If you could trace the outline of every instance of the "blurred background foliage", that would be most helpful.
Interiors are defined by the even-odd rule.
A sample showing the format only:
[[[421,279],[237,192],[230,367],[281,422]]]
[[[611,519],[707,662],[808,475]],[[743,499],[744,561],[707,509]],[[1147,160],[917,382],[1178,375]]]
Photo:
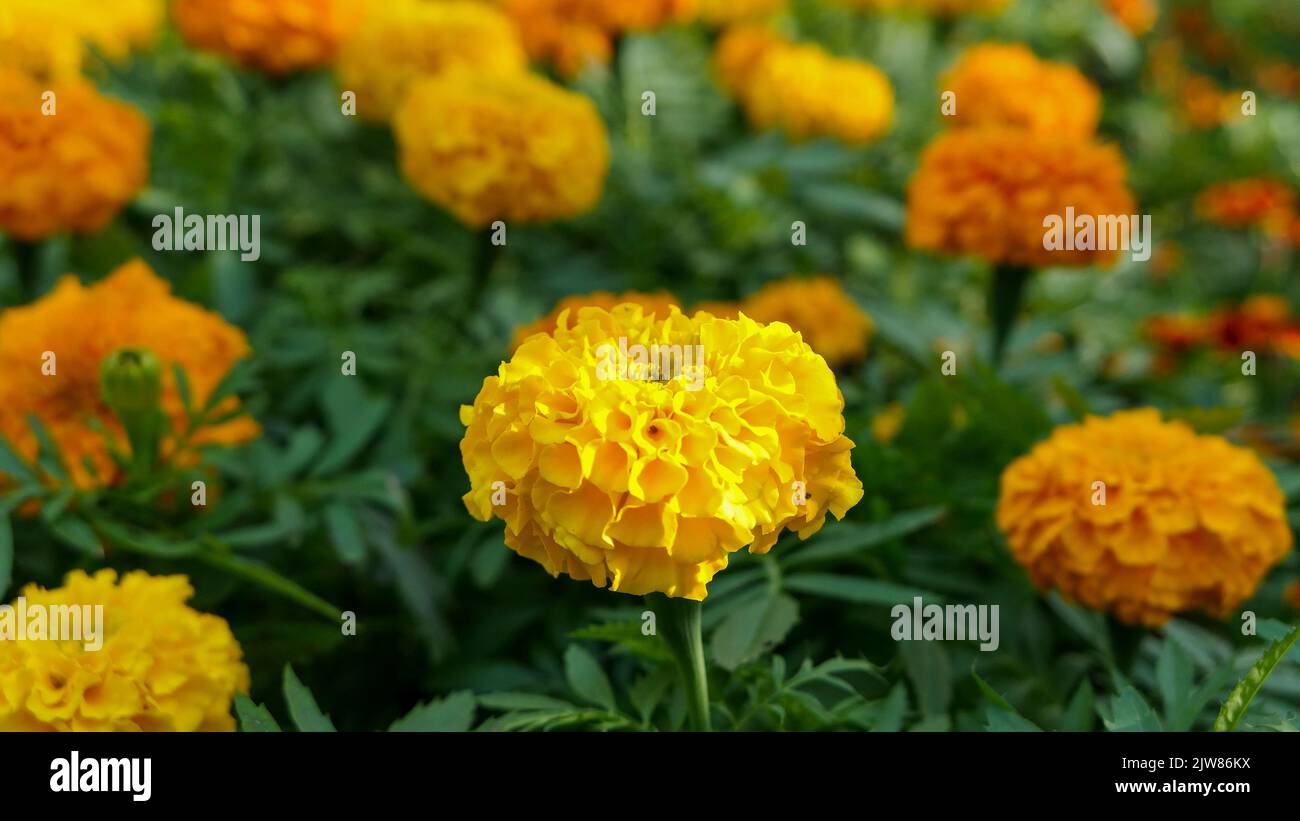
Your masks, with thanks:
[[[854,13],[831,4],[798,0],[784,24],[801,37],[873,62],[890,76],[898,103],[893,130],[869,149],[752,133],[710,76],[711,33],[691,26],[622,38],[610,66],[586,70],[571,85],[594,99],[610,130],[613,164],[600,207],[569,223],[509,227],[508,246],[482,266],[477,235],[416,195],[399,175],[390,131],[340,114],[338,89],[326,71],[272,80],[187,48],[170,31],[156,50],[126,66],[98,65],[100,88],[139,106],[155,124],[150,187],[102,234],[44,241],[24,276],[11,246],[0,253],[0,306],[29,302],[67,271],[94,280],[131,256],[141,256],[184,295],[246,328],[257,356],[247,395],[265,434],[249,447],[218,454],[221,496],[201,526],[239,555],[269,566],[358,619],[358,635],[344,638],[337,623],[204,563],[119,554],[109,563],[190,572],[199,593],[195,606],[228,618],[253,670],[253,699],[286,716],[280,673],[290,663],[340,729],[384,728],[418,703],[436,699],[450,725],[519,728],[680,726],[684,713],[662,647],[640,634],[642,601],[547,575],[502,547],[501,524],[479,525],[465,513],[457,412],[502,360],[513,329],[545,312],[562,296],[596,290],[670,290],[684,302],[737,298],[792,272],[833,272],[877,324],[869,360],[840,374],[855,465],[867,495],[844,522],[801,544],[789,536],[767,557],[739,554],[711,587],[704,623],[722,724],[750,728],[993,729],[1208,728],[1224,694],[1265,646],[1231,621],[1177,618],[1163,631],[1134,631],[1035,591],[1003,546],[992,519],[1001,469],[1062,421],[1135,404],[1153,404],[1207,429],[1239,433],[1249,424],[1292,442],[1300,362],[1268,356],[1254,379],[1240,377],[1236,359],[1209,353],[1163,371],[1141,329],[1152,314],[1207,310],[1261,291],[1299,303],[1294,251],[1251,231],[1216,228],[1196,216],[1193,199],[1209,183],[1250,176],[1300,179],[1300,102],[1259,87],[1258,115],[1195,128],[1151,74],[1157,45],[1178,40],[1177,11],[1200,10],[1252,60],[1215,65],[1187,47],[1184,57],[1225,89],[1254,88],[1250,64],[1294,58],[1300,7],[1271,0],[1163,3],[1156,31],[1138,40],[1093,3],[1017,0],[1000,16],[941,19]],[[965,47],[986,40],[1026,42],[1039,56],[1075,63],[1104,90],[1103,136],[1121,145],[1141,212],[1152,214],[1158,247],[1151,263],[1046,271],[1033,282],[1002,372],[980,365],[989,332],[983,304],[988,265],[916,254],[901,243],[906,185],[921,148],[941,128],[938,77]],[[1001,649],[981,654],[974,643],[893,642],[889,607],[912,598],[1001,604]],[[261,214],[263,258],[153,251],[151,217],[180,206],[190,213]],[[55,584],[71,564],[100,562],[48,540],[37,523],[18,520],[15,580]],[[1277,669],[1250,715],[1256,727],[1296,728],[1300,665]],[[1282,589],[1300,570],[1294,552],[1249,601],[1265,639],[1285,634]],[[1300,464],[1270,453],[1296,524],[1300,519]],[[961,376],[939,376],[939,352],[957,351]],[[883,411],[902,421],[892,437],[872,433]],[[343,351],[356,352],[358,378],[339,376]],[[641,116],[642,91],[656,91],[657,116]],[[793,221],[807,224],[807,246],[790,244]]]

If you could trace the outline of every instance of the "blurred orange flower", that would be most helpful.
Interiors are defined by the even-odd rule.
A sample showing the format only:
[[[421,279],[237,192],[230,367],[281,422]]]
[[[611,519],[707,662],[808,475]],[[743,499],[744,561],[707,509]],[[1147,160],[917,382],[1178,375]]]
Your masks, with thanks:
[[[1095,132],[1101,109],[1101,96],[1095,85],[1071,65],[1038,59],[1027,47],[1017,44],[984,43],[966,50],[940,81],[941,90],[955,94],[956,113],[946,119],[958,126],[990,125],[1023,128],[1050,135],[1089,137]]]
[[[362,0],[172,0],[172,18],[184,38],[193,46],[221,54],[244,66],[275,74],[320,67],[331,63],[346,33],[354,29],[362,13]]]

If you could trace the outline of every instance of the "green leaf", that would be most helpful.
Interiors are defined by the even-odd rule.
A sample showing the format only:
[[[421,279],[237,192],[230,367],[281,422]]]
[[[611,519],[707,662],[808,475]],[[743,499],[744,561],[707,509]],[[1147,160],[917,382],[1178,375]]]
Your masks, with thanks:
[[[900,513],[884,521],[870,524],[841,523],[832,528],[824,528],[811,545],[798,549],[782,559],[782,566],[788,569],[810,563],[836,560],[888,542],[931,525],[942,517],[946,511],[944,507],[929,507]]]
[[[1114,673],[1117,695],[1109,701],[1109,717],[1102,717],[1107,728],[1110,732],[1161,732],[1163,728],[1158,718],[1148,703],[1136,689],[1120,673]]]
[[[1195,718],[1194,712],[1189,715],[1189,699],[1193,686],[1193,670],[1190,658],[1175,641],[1165,639],[1156,666],[1156,678],[1161,697],[1165,722],[1170,731],[1181,731],[1189,729]]]
[[[235,708],[241,732],[279,732],[282,730],[269,711],[262,705],[255,704],[247,695],[240,693],[235,696]]]
[[[291,666],[286,664],[284,669],[283,690],[291,718],[300,732],[334,732],[335,728],[329,718],[319,708],[312,693],[298,679]]]
[[[1078,732],[1087,732],[1092,730],[1094,724],[1095,708],[1095,693],[1092,686],[1088,680],[1084,679],[1069,702],[1061,721],[1061,729],[1065,731]]]
[[[439,700],[432,701],[427,704],[418,706],[389,726],[389,732],[466,732],[473,726],[476,703],[473,693],[468,691],[459,691]]]
[[[0,600],[6,600],[5,596],[12,581],[12,577],[14,554],[14,546],[12,529],[9,515],[6,513],[0,516]]]
[[[56,521],[48,524],[51,533],[61,542],[94,558],[102,558],[103,554],[101,540],[84,520],[71,516],[66,516]]]
[[[59,448],[39,418],[33,414],[29,414],[27,418],[28,423],[38,443],[38,449],[37,464],[46,474],[61,482],[67,481],[68,477]]]
[[[309,473],[313,476],[328,475],[345,466],[373,436],[387,416],[391,404],[388,399],[369,397],[357,384],[354,378],[339,376],[328,388],[323,399],[325,412],[330,429],[329,444]]]
[[[946,714],[952,699],[953,685],[951,664],[942,643],[929,641],[899,641],[900,654],[905,664],[908,677],[912,683],[921,712],[927,717]]]
[[[971,675],[981,691],[994,705],[1006,712],[1018,715],[1018,711],[999,693],[990,686],[977,672],[973,663],[971,671]]]
[[[479,695],[477,700],[481,706],[491,709],[505,711],[573,711],[578,709],[573,703],[540,694],[508,692],[497,692]]]
[[[720,666],[729,671],[733,671],[743,664],[754,659],[783,640],[799,619],[799,605],[792,597],[782,594],[768,594],[748,603],[729,614],[713,633],[710,645],[711,657]]]
[[[28,483],[36,481],[36,477],[29,464],[20,457],[13,449],[5,437],[0,436],[0,474],[7,475]]]
[[[564,661],[566,677],[570,687],[581,699],[603,707],[612,712],[617,712],[617,706],[612,688],[608,679],[598,663],[590,654],[579,646],[575,644],[569,646],[565,654]]]
[[[1268,647],[1244,677],[1229,694],[1214,724],[1213,731],[1220,732],[1233,731],[1246,713],[1251,703],[1261,689],[1265,681],[1300,637],[1300,627],[1296,627],[1288,636]]]
[[[912,599],[919,596],[931,602],[942,602],[944,598],[935,593],[892,583],[871,579],[814,573],[800,573],[785,578],[782,585],[788,590],[822,596],[857,603],[891,606],[903,603],[910,603]]]
[[[331,542],[342,561],[347,564],[357,564],[364,559],[366,550],[360,526],[355,513],[349,508],[340,504],[333,504],[326,508],[324,515]]]
[[[901,729],[908,707],[908,696],[906,686],[900,681],[890,691],[887,697],[881,702],[879,711],[876,716],[872,725],[872,729],[877,732],[896,732]]]
[[[1029,721],[1018,714],[993,705],[989,705],[986,712],[988,730],[994,732],[1042,732],[1042,728]]]

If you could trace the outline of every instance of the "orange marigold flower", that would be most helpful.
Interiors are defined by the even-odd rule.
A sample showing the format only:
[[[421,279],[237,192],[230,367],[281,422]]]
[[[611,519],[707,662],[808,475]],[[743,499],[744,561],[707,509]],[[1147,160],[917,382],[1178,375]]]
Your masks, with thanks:
[[[193,46],[221,54],[244,66],[275,74],[320,67],[331,63],[345,35],[355,27],[363,10],[359,0],[172,0],[172,18],[183,36]]]
[[[698,0],[697,18],[708,25],[724,25],[774,15],[786,9],[790,0]]]
[[[613,39],[627,30],[648,30],[688,19],[695,11],[695,0],[620,0],[614,3],[603,0],[497,0],[518,26],[528,53],[535,59],[552,63],[565,76],[574,76],[590,63],[605,64],[610,59]]]
[[[553,335],[534,334],[483,385],[473,404],[460,409],[466,432],[459,448],[471,483],[463,501],[475,519],[504,519],[506,545],[549,571],[638,596],[653,592],[703,601],[710,581],[738,549],[764,554],[787,529],[807,538],[822,528],[828,512],[839,518],[864,495],[849,458],[853,444],[844,434],[843,399],[828,364],[783,323],[763,326],[746,317],[731,321],[701,313],[689,318],[673,307],[667,317],[650,316],[635,304],[622,304],[609,311],[591,306],[563,315]],[[676,369],[643,372],[614,352],[637,350],[663,363],[662,349],[677,350]]]
[[[1147,336],[1165,348],[1175,351],[1182,351],[1205,343],[1213,333],[1213,323],[1204,317],[1188,314],[1171,314],[1150,317],[1145,324],[1144,329]]]
[[[1131,215],[1135,204],[1125,183],[1126,165],[1117,148],[1075,138],[1041,135],[1019,129],[956,129],[940,135],[924,151],[917,171],[909,183],[906,240],[912,247],[950,254],[972,254],[993,262],[1037,267],[1049,265],[1107,263],[1114,257],[1114,250],[1048,250],[1044,247],[1045,219],[1052,214],[1063,219],[1069,206],[1077,216]]]
[[[956,112],[949,119],[958,126],[1000,125],[1027,129],[1049,135],[1088,137],[1094,133],[1100,114],[1101,98],[1096,86],[1072,66],[1038,59],[1025,45],[988,43],[969,48],[940,82],[940,89],[955,93]]]
[[[662,291],[650,293],[631,291],[616,294],[606,291],[598,291],[589,294],[568,296],[560,300],[549,313],[528,324],[516,329],[510,345],[511,352],[515,351],[525,340],[537,333],[552,334],[558,326],[561,316],[567,312],[575,316],[578,310],[584,307],[598,307],[609,311],[619,304],[629,303],[640,306],[648,316],[663,318],[668,316],[670,307],[680,307],[678,300],[668,292]]]
[[[231,710],[235,693],[249,691],[249,670],[242,660],[242,650],[224,618],[196,611],[184,603],[195,594],[187,576],[152,576],[142,571],[132,571],[118,580],[115,570],[103,569],[91,576],[78,569],[68,574],[63,587],[48,589],[28,584],[13,608],[40,613],[61,612],[54,608],[74,608],[85,615],[81,641],[56,640],[50,633],[54,619],[48,615],[39,631],[33,618],[25,621],[26,635],[17,635],[17,616],[0,623],[0,731],[145,731],[150,732],[235,731]],[[97,636],[86,635],[98,619]],[[15,635],[3,635],[6,622]]]
[[[1103,4],[1108,13],[1114,17],[1123,27],[1136,36],[1147,34],[1154,26],[1158,15],[1158,9],[1153,0],[1104,0]]]
[[[92,232],[103,228],[147,182],[150,134],[148,121],[133,107],[99,95],[90,84],[75,79],[48,87],[16,71],[0,68],[0,180],[0,230],[20,239],[32,241],[63,231]],[[43,114],[46,104],[55,106],[56,116]],[[47,101],[41,97],[48,90],[55,95]]]
[[[371,119],[389,118],[412,80],[456,66],[489,72],[518,72],[526,70],[527,59],[515,25],[502,11],[480,3],[459,1],[434,3],[423,0],[391,0],[370,9],[361,24],[344,42],[335,68],[340,89],[356,92],[358,112]]]
[[[1201,192],[1196,201],[1196,209],[1206,220],[1228,228],[1242,228],[1253,225],[1265,224],[1281,215],[1294,214],[1294,194],[1290,187],[1282,181],[1268,178],[1247,178],[1212,185]]]
[[[1300,580],[1296,580],[1289,584],[1285,589],[1283,595],[1283,602],[1294,610],[1300,611]]]
[[[996,517],[1014,555],[1041,589],[1056,588],[1067,598],[1111,613],[1126,622],[1159,626],[1175,613],[1199,608],[1221,618],[1252,595],[1263,576],[1289,551],[1293,538],[1287,520],[1284,495],[1274,477],[1254,453],[1217,436],[1198,435],[1183,422],[1164,422],[1155,409],[1141,409],[1056,428],[1050,438],[1005,468]]]
[[[902,11],[939,16],[953,16],[970,13],[991,13],[1003,11],[1009,0],[839,0],[840,4],[853,8],[876,11]]]
[[[397,110],[394,121],[403,174],[420,193],[471,226],[485,226],[497,218],[525,223],[572,217],[593,208],[600,199],[609,163],[609,147],[605,126],[590,99],[538,76],[453,70],[415,82]]]
[[[1211,318],[1213,342],[1222,350],[1234,353],[1248,349],[1259,351],[1275,351],[1279,342],[1285,345],[1287,335],[1295,333],[1300,326],[1292,315],[1288,303],[1280,296],[1268,294],[1250,296],[1238,307],[1219,310]]]
[[[814,44],[796,44],[752,28],[743,28],[721,39],[714,59],[722,85],[738,99],[752,125],[757,129],[780,128],[794,142],[828,135],[850,145],[871,142],[884,134],[892,123],[894,104],[892,88],[884,73],[865,61],[836,57]]]
[[[115,269],[106,279],[86,288],[73,276],[64,277],[50,293],[31,305],[6,309],[0,319],[0,423],[0,432],[24,459],[34,459],[39,447],[26,419],[33,414],[43,423],[59,448],[75,486],[86,488],[112,484],[118,474],[101,432],[90,424],[96,420],[126,450],[126,436],[100,397],[100,364],[111,352],[124,347],[148,348],[163,361],[163,409],[177,431],[184,430],[185,412],[170,366],[177,363],[185,369],[193,401],[202,404],[235,362],[251,353],[244,334],[217,315],[170,295],[170,286],[138,259]],[[244,415],[226,423],[200,430],[195,444],[238,444],[257,436],[258,425]]]
[[[761,323],[783,322],[799,333],[812,348],[824,357],[833,369],[865,358],[874,326],[870,318],[844,290],[835,278],[827,276],[809,278],[794,277],[768,284],[742,302],[741,311]]]

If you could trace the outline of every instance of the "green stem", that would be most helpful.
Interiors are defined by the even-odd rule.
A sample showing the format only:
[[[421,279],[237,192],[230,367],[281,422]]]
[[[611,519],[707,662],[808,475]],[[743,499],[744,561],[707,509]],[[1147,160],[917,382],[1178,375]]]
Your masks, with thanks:
[[[711,730],[707,674],[704,657],[701,624],[702,603],[684,598],[672,598],[656,594],[646,597],[647,605],[656,612],[658,625],[680,672],[687,702],[692,729],[707,732]]]
[[[202,537],[203,549],[192,556],[197,560],[259,585],[318,614],[337,625],[340,618],[341,610],[270,568],[234,554],[228,547],[211,535]]]
[[[1019,266],[999,265],[994,270],[988,300],[988,309],[993,328],[991,359],[993,366],[998,369],[1001,365],[1007,342],[1020,310],[1026,285],[1032,273],[1031,269]]]

